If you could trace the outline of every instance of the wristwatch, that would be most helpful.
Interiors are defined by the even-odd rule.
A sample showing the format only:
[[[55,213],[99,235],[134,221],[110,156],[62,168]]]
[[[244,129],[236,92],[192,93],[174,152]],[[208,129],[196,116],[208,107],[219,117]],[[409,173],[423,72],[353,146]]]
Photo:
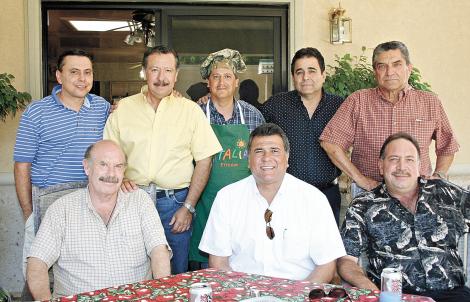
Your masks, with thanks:
[[[446,180],[447,178],[447,174],[442,171],[437,171],[433,173],[433,175],[437,175],[440,178]]]
[[[193,214],[195,213],[195,208],[190,204],[192,203],[186,202],[182,205],[186,208],[187,208],[190,213]]]

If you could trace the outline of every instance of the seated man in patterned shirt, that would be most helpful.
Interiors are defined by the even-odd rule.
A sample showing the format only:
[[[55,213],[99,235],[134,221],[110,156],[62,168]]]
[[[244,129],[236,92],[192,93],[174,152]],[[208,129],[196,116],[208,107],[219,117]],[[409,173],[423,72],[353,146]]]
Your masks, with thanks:
[[[27,280],[31,292],[35,300],[47,300],[52,297],[49,286],[48,269],[53,265],[54,279],[54,297],[65,296],[92,290],[149,279],[162,277],[170,274],[170,250],[157,212],[153,203],[148,195],[140,189],[130,193],[119,191],[126,166],[125,156],[120,147],[114,142],[105,140],[91,145],[86,152],[83,164],[89,183],[87,188],[80,189],[59,199],[49,207],[42,222],[28,257]]]
[[[401,132],[392,135],[385,140],[380,152],[379,169],[384,178],[384,182],[372,191],[363,193],[356,198],[348,209],[341,232],[347,255],[339,259],[337,263],[339,275],[345,280],[355,286],[363,288],[377,289],[380,283],[380,275],[383,269],[389,267],[400,267],[403,275],[403,292],[428,296],[437,301],[470,301],[470,289],[465,286],[464,270],[461,259],[458,254],[457,245],[462,234],[468,231],[467,223],[470,216],[470,196],[469,192],[453,184],[441,179],[422,179],[419,174],[420,154],[419,145],[415,139],[406,133]],[[368,279],[361,268],[357,265],[357,260],[363,251],[367,252],[369,260]]]

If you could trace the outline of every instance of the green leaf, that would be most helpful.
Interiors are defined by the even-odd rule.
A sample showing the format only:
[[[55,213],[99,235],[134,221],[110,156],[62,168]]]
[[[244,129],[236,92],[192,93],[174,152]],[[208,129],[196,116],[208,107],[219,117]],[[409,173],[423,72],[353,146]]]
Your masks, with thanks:
[[[12,84],[13,79],[14,81],[14,76],[3,72],[0,76],[0,120],[4,122],[7,116],[10,115],[14,116],[18,110],[24,109],[31,100],[31,95],[26,92],[18,92]]]
[[[347,53],[341,57],[335,54],[335,60],[336,65],[327,65],[327,74],[323,88],[329,93],[335,94],[343,97],[347,97],[352,93],[360,89],[376,87],[375,74],[368,58],[363,53],[358,57]],[[417,90],[431,91],[431,87],[427,82],[422,82],[420,73],[417,68],[413,68],[412,72],[409,79],[409,84]],[[362,46],[362,52],[366,50],[366,46]]]

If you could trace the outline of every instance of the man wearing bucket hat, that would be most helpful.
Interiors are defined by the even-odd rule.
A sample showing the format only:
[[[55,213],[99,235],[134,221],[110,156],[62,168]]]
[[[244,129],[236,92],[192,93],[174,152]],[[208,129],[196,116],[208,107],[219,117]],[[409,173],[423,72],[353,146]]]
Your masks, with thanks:
[[[223,149],[219,154],[213,157],[211,174],[207,184],[196,207],[189,257],[191,269],[198,269],[207,267],[208,255],[197,249],[207,221],[212,204],[218,191],[225,186],[246,177],[250,174],[247,160],[248,152],[246,148],[250,132],[265,121],[260,111],[245,101],[235,99],[236,89],[239,85],[238,74],[245,71],[246,67],[242,57],[237,50],[223,49],[209,55],[203,63],[200,70],[202,78],[208,81],[210,96],[206,104],[200,105],[211,125]]]

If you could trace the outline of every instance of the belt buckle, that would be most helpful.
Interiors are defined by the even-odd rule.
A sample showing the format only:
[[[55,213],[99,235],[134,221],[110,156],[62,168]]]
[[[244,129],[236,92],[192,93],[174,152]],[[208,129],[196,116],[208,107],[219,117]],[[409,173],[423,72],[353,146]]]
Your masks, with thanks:
[[[158,195],[159,192],[164,193],[164,195],[168,198],[170,198],[172,194],[173,196],[174,194],[174,189],[167,189],[169,190],[163,189],[157,189],[156,191]]]

